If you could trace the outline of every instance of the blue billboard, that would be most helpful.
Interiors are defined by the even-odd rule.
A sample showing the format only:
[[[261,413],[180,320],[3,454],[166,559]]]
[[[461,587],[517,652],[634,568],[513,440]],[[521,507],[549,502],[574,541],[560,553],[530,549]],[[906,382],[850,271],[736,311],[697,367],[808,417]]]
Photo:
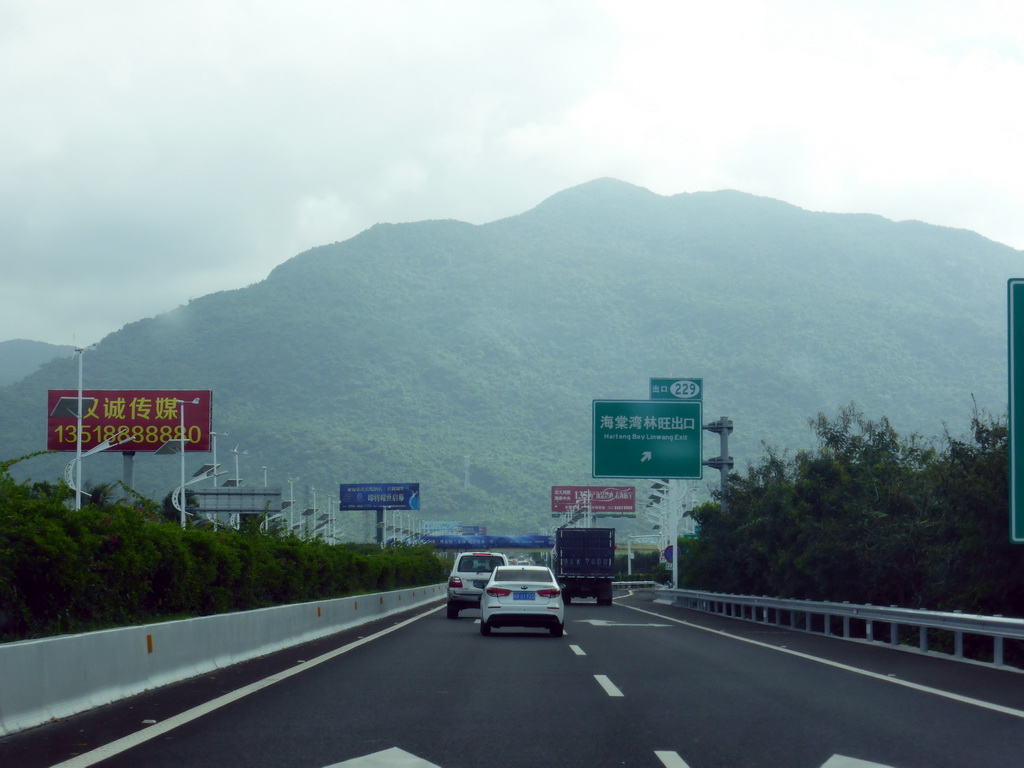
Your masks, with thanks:
[[[419,483],[406,483],[404,484],[340,484],[340,510],[378,510],[382,509],[419,510]]]
[[[428,535],[421,537],[419,541],[442,549],[489,550],[499,550],[508,548],[547,549],[553,547],[553,536],[541,534],[530,534],[528,535],[500,536]]]

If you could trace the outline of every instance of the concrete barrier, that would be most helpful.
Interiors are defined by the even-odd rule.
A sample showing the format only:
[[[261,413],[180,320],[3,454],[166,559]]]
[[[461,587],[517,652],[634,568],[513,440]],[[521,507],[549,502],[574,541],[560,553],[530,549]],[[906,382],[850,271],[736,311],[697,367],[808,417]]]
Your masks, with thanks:
[[[0,736],[74,714],[146,691],[341,631],[407,609],[444,599],[445,584],[387,592],[93,632],[0,644]]]

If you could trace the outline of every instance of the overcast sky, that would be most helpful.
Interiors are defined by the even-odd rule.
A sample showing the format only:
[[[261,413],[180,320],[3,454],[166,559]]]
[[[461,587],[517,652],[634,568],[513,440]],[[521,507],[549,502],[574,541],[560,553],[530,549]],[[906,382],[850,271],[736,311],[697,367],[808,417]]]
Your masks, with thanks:
[[[946,2],[942,0],[772,0],[741,2],[549,0],[236,0],[2,0],[0,15],[0,340],[24,338],[60,344],[90,344],[130,322],[161,314],[202,295],[259,282],[277,265],[312,246],[348,239],[376,223],[451,218],[479,224],[523,212],[563,189],[608,175],[664,195],[729,188],[772,197],[812,210],[868,213],[972,230],[1024,250],[1024,4],[1017,0]]]

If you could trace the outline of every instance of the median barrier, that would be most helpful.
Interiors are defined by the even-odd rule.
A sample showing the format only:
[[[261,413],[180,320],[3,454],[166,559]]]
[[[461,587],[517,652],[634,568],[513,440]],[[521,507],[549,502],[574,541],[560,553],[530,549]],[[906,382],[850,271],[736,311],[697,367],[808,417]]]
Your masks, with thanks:
[[[77,634],[0,644],[0,737],[163,686],[351,628],[388,615],[443,599],[446,593],[444,584],[371,594]]]

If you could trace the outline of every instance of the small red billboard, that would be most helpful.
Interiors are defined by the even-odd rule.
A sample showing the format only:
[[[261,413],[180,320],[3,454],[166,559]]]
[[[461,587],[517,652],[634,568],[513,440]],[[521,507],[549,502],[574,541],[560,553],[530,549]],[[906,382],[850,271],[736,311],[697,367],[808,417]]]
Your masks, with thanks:
[[[184,419],[184,450],[191,452],[209,452],[212,417],[212,392],[203,390],[83,390],[82,395],[82,450],[88,451],[108,440],[118,444],[112,449],[119,451],[155,451],[171,441],[181,440],[182,415]],[[78,390],[48,390],[47,450],[62,451],[78,451]]]
[[[596,486],[551,486],[551,510],[554,515],[587,508],[588,501],[592,514],[605,516],[626,515],[635,515],[635,487],[631,486],[618,487]]]

